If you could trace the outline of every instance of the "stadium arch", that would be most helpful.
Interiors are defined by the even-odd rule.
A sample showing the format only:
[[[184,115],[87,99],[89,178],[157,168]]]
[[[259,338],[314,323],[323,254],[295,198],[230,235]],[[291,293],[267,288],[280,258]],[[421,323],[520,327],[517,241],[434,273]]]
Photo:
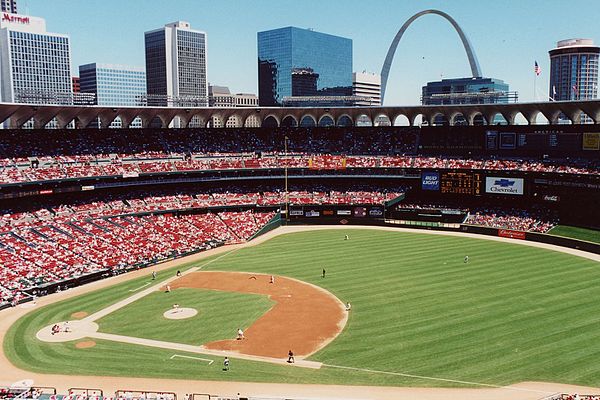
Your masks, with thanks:
[[[384,101],[388,78],[392,62],[398,45],[404,33],[414,21],[424,15],[431,14],[439,15],[447,20],[454,28],[458,34],[466,51],[472,74],[473,77],[481,77],[482,75],[478,60],[471,44],[469,40],[457,22],[447,13],[433,9],[429,9],[420,12],[412,16],[405,22],[397,33],[392,42],[389,49],[384,62],[381,73],[381,105]]]

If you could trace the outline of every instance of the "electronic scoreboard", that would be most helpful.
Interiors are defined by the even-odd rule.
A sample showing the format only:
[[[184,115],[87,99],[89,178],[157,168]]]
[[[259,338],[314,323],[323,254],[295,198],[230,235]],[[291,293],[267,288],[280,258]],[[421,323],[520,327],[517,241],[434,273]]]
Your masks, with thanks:
[[[482,195],[481,194],[482,177],[480,173],[469,172],[465,171],[466,172],[442,172],[440,175],[440,189],[441,193],[452,194]]]

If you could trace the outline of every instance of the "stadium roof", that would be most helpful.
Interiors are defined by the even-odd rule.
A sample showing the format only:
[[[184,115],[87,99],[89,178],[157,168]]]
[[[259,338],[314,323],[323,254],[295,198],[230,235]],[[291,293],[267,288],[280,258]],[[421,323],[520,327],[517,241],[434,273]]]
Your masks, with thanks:
[[[574,123],[580,123],[582,112],[590,117],[596,124],[600,123],[600,100],[517,103],[506,104],[440,105],[362,107],[312,107],[308,108],[280,107],[230,108],[186,107],[128,107],[82,106],[26,104],[0,103],[0,122],[7,122],[7,127],[18,129],[33,118],[35,128],[42,128],[55,117],[59,128],[63,128],[76,118],[78,128],[85,128],[98,117],[103,126],[107,126],[119,116],[123,126],[128,126],[137,117],[141,118],[143,127],[150,127],[150,122],[158,118],[162,127],[168,127],[176,116],[181,120],[181,126],[186,127],[193,117],[207,127],[214,117],[224,122],[234,116],[242,127],[250,116],[258,119],[261,125],[268,120],[270,126],[274,123],[279,127],[283,120],[291,118],[299,125],[300,121],[306,117],[311,117],[317,126],[323,118],[328,117],[338,125],[342,119],[354,123],[362,116],[366,116],[372,121],[381,116],[387,116],[392,123],[400,116],[405,116],[413,126],[418,116],[422,116],[422,121],[432,124],[436,118],[441,115],[452,125],[457,115],[463,115],[469,125],[473,125],[475,118],[482,115],[486,121],[492,121],[500,113],[509,124],[513,124],[519,112],[529,124],[535,124],[540,113],[552,123],[557,123],[560,115],[563,114]]]

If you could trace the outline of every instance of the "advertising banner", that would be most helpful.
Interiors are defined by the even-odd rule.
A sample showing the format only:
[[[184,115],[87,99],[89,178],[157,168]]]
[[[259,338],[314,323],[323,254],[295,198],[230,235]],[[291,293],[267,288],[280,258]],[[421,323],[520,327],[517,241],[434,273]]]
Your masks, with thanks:
[[[526,237],[526,233],[521,231],[517,231],[504,229],[499,229],[498,232],[498,236],[501,237],[511,238],[524,240]]]
[[[600,150],[600,133],[583,133],[583,138],[582,149],[585,150]]]
[[[521,178],[492,177],[486,177],[486,193],[495,194],[519,195],[523,195],[524,180]]]
[[[346,216],[350,216],[352,214],[351,211],[352,210],[337,210],[337,215]]]
[[[439,173],[437,172],[423,172],[422,175],[422,190],[424,190],[439,191],[440,187],[440,180]]]
[[[499,148],[502,149],[515,149],[516,147],[516,133],[508,132],[501,132],[500,135]]]
[[[543,200],[549,202],[559,202],[560,200],[560,196],[556,195],[543,195]]]
[[[320,216],[320,212],[318,211],[313,210],[309,211],[306,211],[305,214],[306,217],[318,217]]]
[[[366,208],[364,207],[356,207],[353,209],[353,213],[354,217],[365,217],[366,215]]]
[[[304,211],[300,209],[301,210],[290,210],[290,215],[293,216],[301,216],[305,213],[302,212]]]
[[[487,131],[486,134],[486,149],[491,150],[496,150],[498,147],[498,132],[496,131]]]
[[[374,207],[369,210],[369,216],[378,217],[382,216],[383,214],[383,209],[380,207]]]

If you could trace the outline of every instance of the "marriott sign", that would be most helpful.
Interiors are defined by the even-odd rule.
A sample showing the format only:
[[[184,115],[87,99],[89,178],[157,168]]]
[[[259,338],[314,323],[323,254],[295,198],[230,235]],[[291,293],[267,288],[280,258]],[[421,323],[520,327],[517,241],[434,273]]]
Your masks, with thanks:
[[[1,21],[3,22],[7,22],[25,24],[30,24],[30,17],[7,13],[3,13]]]

